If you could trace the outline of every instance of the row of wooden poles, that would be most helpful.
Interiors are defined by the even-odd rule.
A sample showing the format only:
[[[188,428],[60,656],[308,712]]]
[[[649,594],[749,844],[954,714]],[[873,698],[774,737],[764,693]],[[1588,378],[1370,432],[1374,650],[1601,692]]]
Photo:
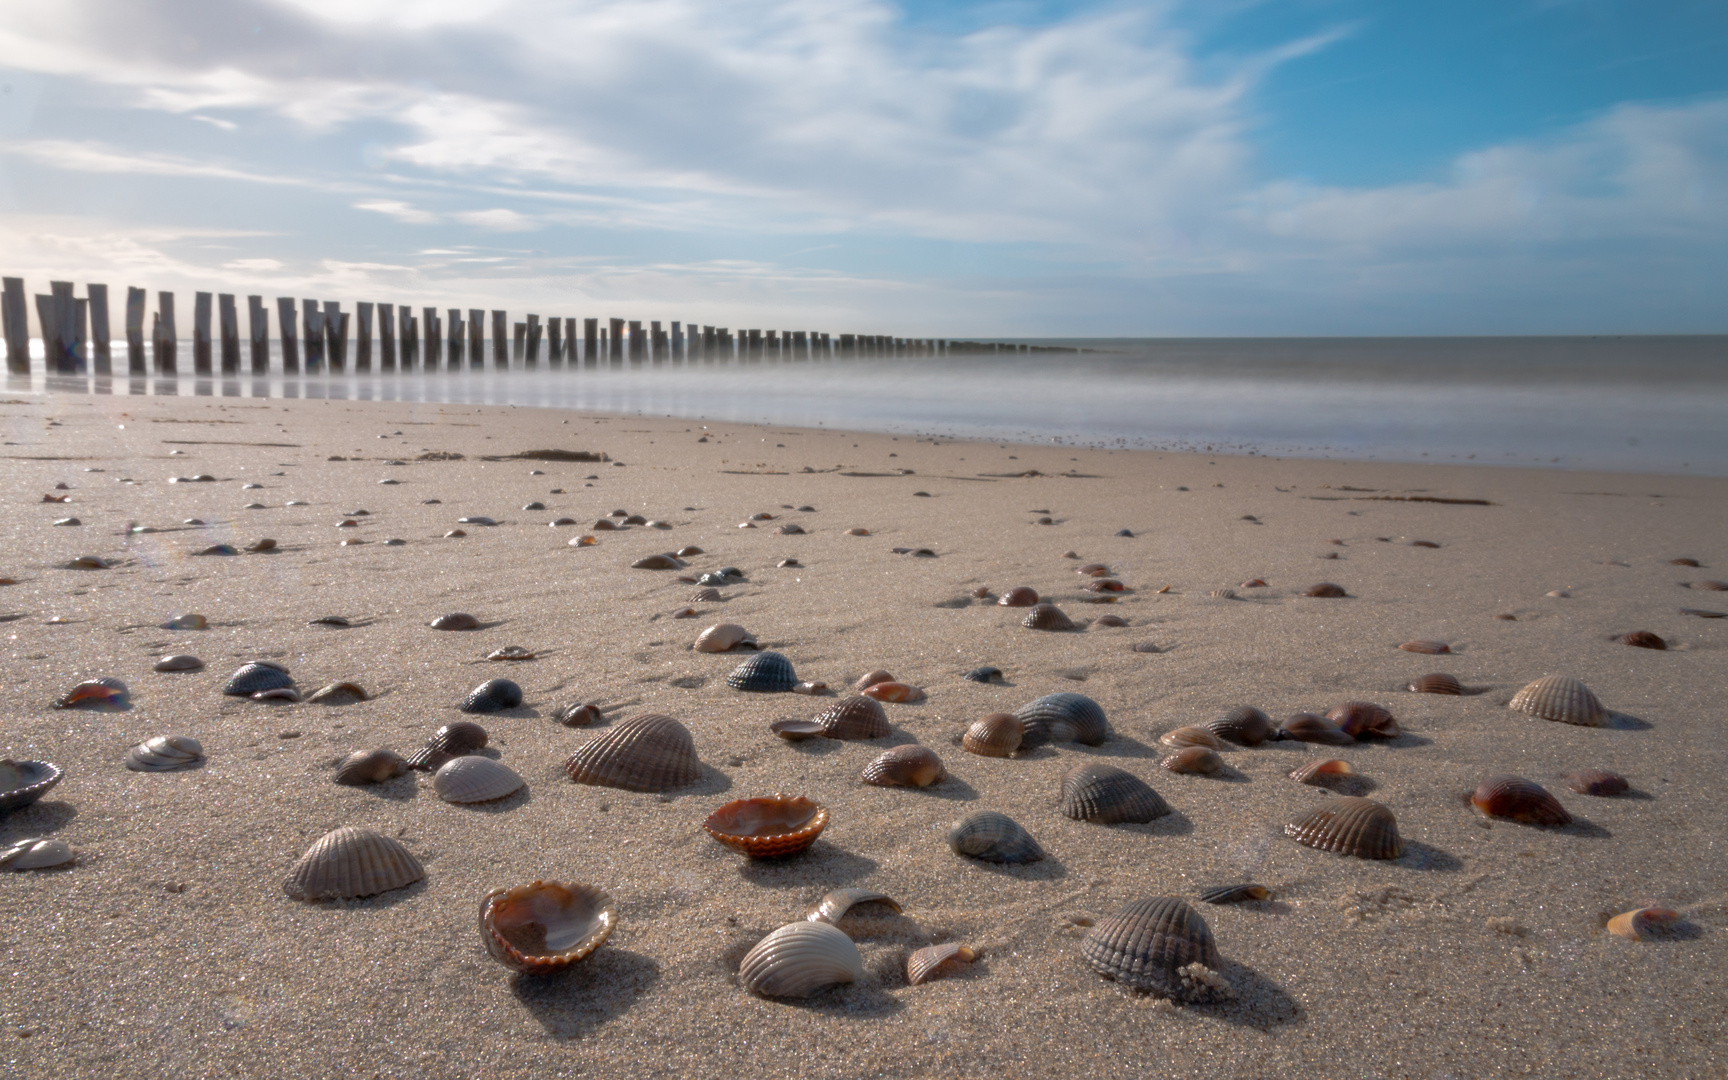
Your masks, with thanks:
[[[493,369],[537,368],[543,347],[548,367],[621,367],[628,364],[775,360],[796,361],[860,357],[912,357],[980,353],[1071,350],[1023,345],[806,331],[745,330],[650,320],[645,331],[642,321],[582,319],[579,339],[576,318],[528,316],[512,324],[504,310],[448,308],[446,320],[435,307],[425,307],[417,317],[409,306],[359,301],[349,313],[337,302],[282,298],[276,300],[282,374],[348,372],[350,335],[354,344],[353,371],[430,371],[486,368],[486,317],[490,314]],[[107,285],[90,283],[79,298],[72,282],[53,281],[49,293],[34,296],[48,373],[112,375],[112,352]],[[158,292],[146,350],[147,290],[129,286],[126,303],[127,368],[130,375],[179,374],[174,292]],[[192,354],[194,375],[237,374],[243,372],[237,296],[197,291],[194,298]],[[24,279],[6,277],[0,304],[10,374],[30,374],[30,331]],[[247,296],[250,372],[255,375],[270,375],[270,316],[262,295]]]

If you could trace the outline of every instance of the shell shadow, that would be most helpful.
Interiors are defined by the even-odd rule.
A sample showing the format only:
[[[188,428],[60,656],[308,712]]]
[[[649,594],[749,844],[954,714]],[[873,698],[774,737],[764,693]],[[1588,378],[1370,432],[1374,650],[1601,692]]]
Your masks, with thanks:
[[[813,756],[822,756],[842,752],[846,745],[845,741],[829,739],[821,736],[796,740],[779,739],[776,735],[775,742],[795,752]]]
[[[979,792],[965,781],[950,772],[939,782],[921,790],[932,797],[958,801],[971,801],[980,798]]]
[[[1119,729],[1112,728],[1105,743],[1096,747],[1077,742],[1069,742],[1052,744],[1074,752],[1094,756],[1106,756],[1136,758],[1160,757],[1160,747],[1146,743],[1126,734]]]
[[[654,987],[661,978],[660,965],[649,957],[609,944],[563,972],[547,975],[513,974],[509,984],[512,994],[553,1038],[575,1039],[592,1033],[626,1013]]]
[[[525,785],[507,797],[480,803],[451,804],[455,809],[466,812],[487,815],[507,813],[529,803],[532,797],[529,787]]]
[[[1609,722],[1606,726],[1619,730],[1651,730],[1653,725],[1635,716],[1610,710],[1609,715]]]
[[[4,822],[4,833],[11,834],[0,840],[0,845],[10,844],[16,840],[59,830],[77,816],[78,811],[71,803],[39,800],[24,807],[10,811],[0,811],[0,822]]]
[[[1404,729],[1399,735],[1392,739],[1378,739],[1365,742],[1364,745],[1382,745],[1388,748],[1395,748],[1399,749],[1432,745],[1433,740]]]
[[[1307,1016],[1301,1005],[1272,980],[1248,965],[1224,958],[1220,974],[1230,982],[1235,992],[1233,998],[1214,1005],[1189,1006],[1205,1016],[1224,1022],[1265,1032],[1277,1027],[1305,1021]]]
[[[1192,834],[1195,829],[1194,822],[1180,811],[1172,809],[1169,813],[1160,816],[1149,822],[1139,823],[1121,823],[1110,827],[1149,836],[1171,836]]]
[[[356,789],[376,798],[394,801],[410,801],[416,798],[418,793],[418,785],[415,778],[417,774],[411,771],[402,776],[378,783],[358,785]]]
[[[878,1017],[895,1014],[905,1009],[905,1004],[887,990],[897,988],[887,984],[890,980],[867,975],[867,982],[860,984],[845,985],[802,999],[766,999],[781,1005],[839,1017],[869,1016]],[[902,976],[900,986],[905,984]]]
[[[463,716],[484,716],[502,718],[514,718],[537,719],[545,715],[535,707],[525,704],[518,706],[486,712],[468,713],[458,708],[458,712],[463,712]]]
[[[960,855],[953,856],[972,868],[995,875],[1025,881],[1051,881],[1063,879],[1067,874],[1067,869],[1060,859],[1046,851],[1043,858],[1037,862],[1016,864],[996,863]]]
[[[1445,850],[1417,841],[1405,839],[1404,844],[1404,853],[1397,859],[1390,861],[1395,865],[1418,870],[1448,872],[1455,872],[1463,869],[1464,863],[1458,858]]]
[[[665,794],[680,798],[685,796],[718,794],[728,791],[734,786],[730,776],[718,769],[705,763],[700,763],[702,778],[695,783]]]
[[[1611,838],[1613,834],[1610,830],[1600,825],[1582,818],[1574,817],[1571,823],[1553,829],[1554,832],[1583,837],[1601,839]]]
[[[874,860],[845,850],[823,840],[819,840],[802,853],[785,859],[763,860],[749,859],[738,867],[739,876],[748,882],[761,887],[782,889],[793,888],[805,890],[830,889],[840,884],[865,878],[876,871],[879,864]]]

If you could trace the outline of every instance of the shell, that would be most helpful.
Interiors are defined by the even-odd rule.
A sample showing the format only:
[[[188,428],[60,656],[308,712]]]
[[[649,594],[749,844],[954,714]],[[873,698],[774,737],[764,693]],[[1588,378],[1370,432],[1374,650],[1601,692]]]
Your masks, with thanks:
[[[355,786],[383,782],[402,775],[408,770],[408,762],[399,755],[387,749],[380,749],[369,752],[359,751],[351,754],[339,764],[333,781],[340,785]]]
[[[397,841],[366,828],[342,827],[326,834],[313,844],[294,865],[283,885],[285,893],[292,899],[310,901],[367,897],[407,886],[426,877],[421,863]]]
[[[803,535],[807,531],[795,523],[788,523],[773,530],[776,535]]]
[[[1039,698],[1017,709],[1014,714],[1023,724],[1024,732],[1021,744],[1023,748],[1032,748],[1054,742],[1074,741],[1093,746],[1101,745],[1108,736],[1109,730],[1104,711],[1095,701],[1079,693],[1061,692]]]
[[[494,801],[513,794],[524,786],[524,780],[509,767],[489,757],[470,755],[454,758],[442,765],[433,776],[432,787],[441,800],[453,803],[477,803]]]
[[[977,958],[978,953],[971,947],[955,943],[947,943],[918,949],[907,958],[906,971],[908,985],[919,985],[939,976],[941,969],[952,962],[969,963]]]
[[[1347,597],[1347,592],[1343,587],[1329,582],[1322,582],[1309,587],[1301,594],[1306,597],[1325,598],[1332,598]]]
[[[788,692],[794,689],[799,681],[789,660],[782,654],[772,651],[763,651],[747,659],[727,676],[727,684],[737,690],[755,692]]]
[[[1099,593],[1118,593],[1126,591],[1127,587],[1119,580],[1108,578],[1099,578],[1084,585],[1085,591]]]
[[[707,587],[698,590],[688,598],[687,603],[699,603],[718,602],[722,600],[722,595],[717,588]]]
[[[1228,984],[1215,973],[1220,964],[1212,934],[1204,919],[1185,901],[1170,896],[1133,901],[1093,926],[1082,941],[1081,954],[1100,974],[1129,986],[1187,1002],[1209,1001],[1229,994]]]
[[[63,770],[55,764],[39,761],[0,759],[0,812],[18,809],[34,803],[60,782],[64,774]]]
[[[705,629],[697,638],[694,645],[696,651],[711,653],[727,652],[741,645],[754,647],[757,643],[755,637],[742,627],[735,624],[716,624]]]
[[[887,751],[866,765],[862,771],[862,778],[865,783],[880,786],[900,786],[927,787],[946,778],[946,771],[938,756],[927,747],[912,744],[896,747]]]
[[[1409,685],[1409,689],[1414,692],[1457,696],[1463,693],[1463,686],[1456,677],[1446,673],[1432,673],[1418,678]]]
[[[278,544],[276,540],[269,538],[262,538],[249,545],[246,546],[245,550],[252,553],[261,553],[277,550]]]
[[[678,569],[684,565],[681,561],[671,555],[663,554],[656,554],[641,558],[630,564],[632,568],[640,569],[659,570]]]
[[[126,755],[125,764],[128,769],[135,771],[172,771],[196,766],[204,760],[201,744],[191,737],[174,735],[153,737],[129,749]]]
[[[1027,614],[1021,621],[1021,625],[1027,628],[1048,631],[1064,631],[1076,629],[1076,624],[1054,604],[1046,603],[1039,603],[1030,608]]]
[[[878,682],[863,689],[861,694],[878,701],[897,703],[914,702],[922,699],[924,695],[923,690],[895,681]]]
[[[1349,745],[1356,742],[1355,737],[1342,730],[1337,724],[1326,718],[1310,713],[1296,713],[1284,721],[1278,732],[1279,738],[1326,745]]]
[[[1205,747],[1215,750],[1221,750],[1225,748],[1222,740],[1207,727],[1191,725],[1176,728],[1166,733],[1157,740],[1161,745],[1178,749],[1195,746]]]
[[[287,688],[277,688],[258,692],[251,695],[253,700],[258,701],[281,700],[291,702],[298,702],[302,699],[299,690],[289,687]]]
[[[689,731],[673,717],[647,712],[631,718],[597,736],[576,750],[565,762],[565,771],[574,782],[641,792],[662,792],[688,786],[701,778],[701,766]]]
[[[606,518],[601,518],[593,522],[590,528],[596,531],[615,531],[618,527],[610,520]]]
[[[1520,689],[1509,704],[1512,709],[1540,718],[1582,726],[1604,727],[1609,721],[1609,715],[1594,694],[1580,680],[1558,675],[1551,675],[1537,680]]]
[[[1715,591],[1719,592],[1728,591],[1728,582],[1713,580],[1700,580],[1687,583],[1689,588],[1702,591]]]
[[[1696,568],[1701,566],[1700,562],[1695,559],[1682,557],[1670,560],[1670,564],[1672,565]]]
[[[235,671],[224,685],[222,694],[232,696],[248,696],[263,691],[293,686],[293,680],[287,670],[274,664],[253,662],[244,665]]]
[[[1391,811],[1381,803],[1358,796],[1334,796],[1285,826],[1285,833],[1300,843],[1320,850],[1369,859],[1394,859],[1402,854],[1404,846]]]
[[[961,738],[962,749],[981,756],[1009,757],[1020,748],[1025,730],[1023,722],[1014,714],[1004,713],[991,713],[971,724]]]
[[[161,625],[161,629],[182,630],[198,630],[207,629],[209,625],[207,617],[200,614],[191,613],[174,616]]]
[[[588,884],[536,881],[524,886],[491,889],[482,899],[478,913],[478,929],[488,954],[509,968],[532,975],[546,974],[562,970],[591,954],[605,942],[615,927],[617,919],[612,900],[606,892]]]
[[[233,556],[239,554],[239,550],[232,545],[222,543],[212,545],[192,553],[196,556]]]
[[[992,666],[983,666],[964,673],[961,677],[968,681],[987,684],[1003,679],[1003,674],[1000,669]]]
[[[805,917],[807,921],[837,924],[853,907],[863,904],[881,903],[895,914],[902,914],[902,906],[886,894],[862,888],[843,888],[829,892],[807,912]]]
[[[536,659],[536,653],[522,646],[511,645],[502,647],[487,654],[486,660],[496,662],[514,662],[527,661]]]
[[[1067,772],[1061,782],[1060,806],[1063,814],[1072,819],[1100,824],[1144,823],[1171,813],[1171,808],[1146,782],[1133,774],[1111,765],[1095,762],[1077,766]]]
[[[1571,823],[1572,817],[1551,793],[1533,781],[1513,775],[1495,775],[1482,781],[1471,796],[1471,804],[1483,814],[1535,825],[1565,825]]]
[[[817,715],[813,721],[821,727],[823,734],[830,738],[852,740],[881,738],[891,734],[891,727],[884,711],[877,701],[862,695],[853,695],[840,700]]]
[[[1044,858],[1044,853],[1034,838],[1021,826],[1006,815],[995,811],[978,810],[953,823],[947,835],[948,844],[956,853],[995,863],[1019,864],[1039,861]]]
[[[1409,652],[1430,655],[1451,654],[1450,646],[1445,642],[1433,640],[1418,639],[1402,643],[1397,647],[1401,650]]]
[[[875,669],[863,675],[853,684],[852,689],[857,692],[861,692],[876,684],[895,681],[894,676],[888,671],[881,669]]]
[[[1350,763],[1341,759],[1315,759],[1297,768],[1289,773],[1290,778],[1299,782],[1323,787],[1338,777],[1354,775],[1355,771]]]
[[[1211,775],[1220,771],[1224,766],[1223,760],[1216,751],[1204,746],[1189,746],[1163,759],[1160,763],[1162,767],[1172,772]]]
[[[699,546],[690,545],[682,548],[675,552],[675,556],[681,559],[695,557],[706,553]]]
[[[162,657],[153,664],[153,670],[160,672],[178,672],[200,670],[205,666],[203,661],[195,656],[183,654],[176,654]]]
[[[1630,782],[1623,776],[1611,771],[1588,768],[1575,771],[1565,778],[1566,786],[1574,792],[1602,797],[1609,797],[1621,794],[1630,789]]]
[[[1126,619],[1115,615],[1104,615],[1093,621],[1092,629],[1124,627],[1129,625]]]
[[[480,629],[481,624],[477,618],[470,614],[461,612],[456,612],[440,616],[428,624],[432,629],[444,631],[470,631]]]
[[[1263,711],[1252,706],[1240,705],[1229,708],[1221,717],[1206,724],[1206,728],[1222,739],[1245,746],[1257,746],[1265,742],[1273,731],[1270,719]]]
[[[1087,563],[1075,568],[1075,572],[1080,575],[1095,577],[1106,577],[1110,575],[1110,569],[1106,564],[1098,563]]]
[[[1031,607],[1039,603],[1040,599],[1039,594],[1030,587],[1022,586],[1008,589],[1001,594],[997,602],[998,606],[1019,607]]]
[[[623,519],[623,523],[627,525],[645,525],[649,524],[648,520],[644,515],[638,514],[629,514]]]
[[[1620,643],[1631,646],[1656,650],[1667,650],[1667,644],[1665,640],[1652,632],[1640,630],[1622,635],[1614,640]]]
[[[1401,731],[1390,711],[1374,703],[1355,701],[1348,701],[1335,706],[1325,714],[1325,718],[1335,724],[1341,731],[1356,738],[1377,736],[1387,738],[1396,737]]]
[[[325,686],[310,695],[306,700],[313,703],[335,706],[347,705],[371,699],[363,688],[352,682],[337,682]]]
[[[772,733],[789,742],[797,742],[824,736],[823,728],[818,722],[784,719],[770,723],[769,728]]]
[[[440,727],[428,740],[424,747],[408,758],[409,768],[424,771],[434,771],[452,758],[471,754],[485,747],[489,740],[488,732],[478,724],[467,721],[459,721]]]
[[[575,702],[557,711],[554,717],[563,725],[569,727],[584,727],[591,726],[602,719],[602,714],[598,704]]]
[[[1199,892],[1199,899],[1203,902],[1214,904],[1223,904],[1240,902],[1249,900],[1262,901],[1272,898],[1272,890],[1266,886],[1254,883],[1240,884],[1212,887]]]
[[[78,683],[54,703],[54,708],[91,708],[100,709],[121,708],[125,706],[129,693],[125,684],[117,678],[105,677]]]
[[[510,679],[490,679],[476,687],[466,695],[458,707],[462,712],[472,714],[497,712],[521,706],[524,696],[519,685]]]
[[[1613,917],[1606,923],[1606,929],[1614,935],[1631,940],[1646,940],[1653,936],[1653,932],[1671,927],[1681,919],[1680,914],[1672,909],[1656,907],[1647,907],[1626,912]]]
[[[0,869],[19,871],[57,867],[72,861],[76,856],[72,849],[64,841],[52,839],[29,838],[14,842],[10,847],[0,851]]]
[[[863,963],[857,947],[845,933],[825,922],[803,921],[782,926],[759,941],[742,959],[739,972],[740,983],[751,993],[771,997],[808,997],[820,990],[836,984],[856,982],[863,977]]]
[[[811,846],[827,825],[829,818],[826,808],[803,796],[774,796],[733,800],[715,810],[704,822],[704,829],[716,840],[753,858],[773,858],[796,854]]]

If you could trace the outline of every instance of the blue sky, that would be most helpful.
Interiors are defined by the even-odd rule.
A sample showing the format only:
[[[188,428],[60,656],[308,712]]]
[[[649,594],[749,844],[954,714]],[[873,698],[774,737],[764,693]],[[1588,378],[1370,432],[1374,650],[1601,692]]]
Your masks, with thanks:
[[[889,3],[878,0],[638,0],[588,3],[503,0],[0,0],[0,262],[40,290],[49,278],[338,299],[910,335],[1133,335],[1728,332],[1728,6],[1721,3],[1491,2]]]

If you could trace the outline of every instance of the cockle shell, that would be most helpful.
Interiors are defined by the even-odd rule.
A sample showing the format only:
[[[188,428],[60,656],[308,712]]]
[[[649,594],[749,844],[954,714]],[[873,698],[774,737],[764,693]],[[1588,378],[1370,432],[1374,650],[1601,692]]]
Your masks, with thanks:
[[[357,751],[343,760],[338,767],[333,779],[335,783],[348,786],[357,786],[374,783],[380,783],[402,775],[408,770],[408,761],[387,748],[372,751]]]
[[[714,839],[753,858],[775,858],[799,853],[813,844],[828,823],[829,817],[827,809],[803,796],[774,796],[734,800],[715,810],[704,822],[704,828]]]
[[[1290,778],[1302,783],[1323,786],[1339,777],[1349,776],[1355,773],[1353,766],[1347,761],[1340,759],[1316,759],[1297,768],[1289,773]]]
[[[1199,899],[1203,902],[1215,904],[1223,904],[1240,902],[1248,900],[1263,901],[1271,898],[1272,890],[1263,885],[1252,883],[1239,884],[1213,887],[1203,890],[1199,894]]]
[[[1462,684],[1456,677],[1446,673],[1432,673],[1418,678],[1409,685],[1409,689],[1414,692],[1457,696],[1463,693]]]
[[[1224,742],[1207,727],[1188,725],[1171,730],[1160,737],[1158,741],[1161,745],[1178,749],[1195,746],[1205,747],[1215,750],[1224,750]]]
[[[1609,724],[1609,714],[1592,692],[1580,680],[1552,674],[1524,686],[1511,700],[1509,707],[1536,717],[1575,725],[1600,727]]]
[[[1624,776],[1610,771],[1588,768],[1575,771],[1564,778],[1568,788],[1575,792],[1601,797],[1609,797],[1625,793],[1630,789],[1630,783]]]
[[[307,700],[312,703],[334,706],[346,705],[369,700],[369,696],[363,688],[352,682],[338,682],[324,686],[310,695]]]
[[[880,904],[896,914],[902,914],[902,906],[886,894],[863,888],[843,888],[828,892],[818,903],[808,910],[805,917],[807,921],[837,924],[854,907],[865,904]]]
[[[1095,577],[1106,577],[1110,575],[1110,569],[1106,564],[1098,563],[1087,563],[1075,568],[1075,572],[1080,575]]]
[[[409,768],[424,771],[434,771],[452,758],[472,754],[487,745],[490,736],[480,724],[466,721],[458,721],[439,728],[421,749],[408,758]]]
[[[698,590],[688,598],[688,603],[701,603],[718,602],[722,600],[722,595],[718,588],[709,587]]]
[[[1039,698],[1017,709],[1014,714],[1022,722],[1024,729],[1021,745],[1025,748],[1033,748],[1054,742],[1074,741],[1093,746],[1101,745],[1107,738],[1109,730],[1103,709],[1089,697],[1077,693],[1061,692]]]
[[[259,701],[274,701],[278,700],[296,703],[302,699],[300,693],[297,689],[290,687],[280,687],[257,692],[251,695],[252,700]]]
[[[808,997],[820,990],[833,985],[856,982],[863,977],[863,963],[857,947],[845,933],[825,922],[802,921],[783,926],[763,938],[742,959],[739,974],[740,982],[749,992],[768,997]]]
[[[1700,580],[1686,583],[1688,587],[1694,590],[1723,592],[1728,590],[1728,582],[1716,580]]]
[[[1087,583],[1084,587],[1085,591],[1097,593],[1120,593],[1126,591],[1127,587],[1120,581],[1108,578],[1100,578]]]
[[[1009,757],[1019,749],[1023,739],[1024,725],[1018,717],[1009,713],[991,713],[971,724],[962,737],[961,744],[964,749],[980,756]]]
[[[1655,650],[1667,650],[1667,642],[1659,636],[1649,631],[1638,630],[1622,635],[1615,639],[1619,643],[1631,646]]]
[[[171,771],[193,767],[204,760],[201,743],[188,736],[169,735],[153,737],[129,749],[126,755],[125,764],[128,769],[135,771]]]
[[[1273,731],[1269,716],[1261,710],[1252,706],[1240,705],[1229,708],[1222,716],[1205,725],[1212,733],[1225,740],[1245,746],[1258,746],[1265,742]]]
[[[629,514],[623,520],[625,525],[645,525],[649,524],[648,520],[644,515],[638,514]]]
[[[1402,854],[1404,846],[1397,830],[1395,818],[1390,810],[1379,802],[1358,796],[1334,796],[1285,826],[1285,833],[1302,844],[1325,851],[1371,859],[1394,859]]]
[[[1105,615],[1094,620],[1091,625],[1093,629],[1125,627],[1129,625],[1126,619],[1115,615]]]
[[[179,672],[199,670],[205,666],[202,660],[194,656],[183,654],[176,654],[162,657],[153,664],[153,670],[160,672]]]
[[[225,684],[222,693],[231,696],[249,696],[262,691],[293,686],[293,680],[288,671],[280,665],[265,661],[255,661],[243,665],[233,673]]]
[[[0,869],[18,871],[53,868],[71,862],[76,856],[72,849],[63,841],[55,839],[27,838],[15,842],[0,852]]]
[[[876,684],[895,681],[894,676],[888,671],[881,669],[875,669],[863,675],[851,686],[855,692],[862,692],[866,689]]]
[[[471,515],[461,517],[457,519],[459,524],[473,524],[488,527],[492,527],[497,525],[497,521],[489,517],[481,515]]]
[[[755,692],[788,692],[794,689],[799,681],[789,660],[782,654],[772,651],[764,651],[747,659],[727,676],[727,684],[737,690]]]
[[[1072,819],[1100,824],[1144,823],[1171,813],[1171,808],[1146,782],[1133,774],[1111,765],[1095,762],[1076,766],[1065,774],[1061,783],[1060,806],[1063,814]]]
[[[1471,796],[1471,804],[1483,814],[1536,825],[1565,825],[1571,823],[1572,817],[1551,793],[1533,781],[1513,775],[1495,775],[1482,781]]]
[[[973,962],[977,957],[977,951],[968,946],[956,943],[947,943],[918,949],[907,958],[906,971],[908,985],[918,985],[940,976],[945,965]]]
[[[682,548],[674,553],[676,557],[683,559],[699,556],[705,553],[699,546],[690,545]]]
[[[1053,604],[1042,602],[1031,607],[1021,622],[1023,627],[1046,631],[1064,631],[1076,629],[1076,624],[1059,608]]]
[[[438,617],[428,624],[433,629],[447,631],[470,631],[480,629],[481,625],[479,620],[475,616],[463,612],[447,613]]]
[[[326,834],[313,844],[294,865],[282,888],[290,898],[305,901],[360,898],[404,887],[424,878],[425,872],[419,861],[398,842],[369,829],[344,826]]]
[[[246,546],[245,550],[252,553],[260,553],[273,551],[277,549],[278,545],[276,540],[269,538],[262,538],[251,544]]]
[[[823,727],[817,722],[791,719],[783,719],[769,723],[769,731],[788,742],[799,742],[824,736]]]
[[[938,756],[927,747],[911,744],[890,749],[866,765],[862,771],[862,778],[865,783],[880,786],[909,786],[923,788],[938,782],[946,777],[946,771]]]
[[[578,749],[565,761],[565,772],[577,783],[643,792],[664,792],[691,785],[701,778],[701,766],[689,731],[673,717],[645,712],[601,733]]]
[[[196,556],[234,556],[240,553],[238,549],[231,545],[224,543],[219,543],[191,553]]]
[[[125,707],[129,692],[122,680],[111,677],[101,678],[80,682],[53,703],[55,708],[85,708],[108,709]]]
[[[989,684],[1000,680],[1004,677],[1000,669],[993,666],[983,666],[963,673],[961,677],[966,680],[978,683]]]
[[[666,554],[655,554],[638,559],[631,564],[632,568],[640,569],[659,570],[677,569],[685,565],[674,556]]]
[[[735,624],[718,624],[706,628],[697,638],[694,645],[696,651],[711,653],[726,652],[740,646],[756,647],[756,639],[744,628]]]
[[[1404,642],[1398,646],[1399,650],[1415,653],[1431,655],[1447,654],[1451,652],[1449,645],[1441,641],[1424,639]]]
[[[1172,772],[1209,775],[1218,773],[1224,766],[1223,760],[1216,751],[1204,746],[1188,746],[1163,759],[1160,763],[1162,767]]]
[[[446,802],[468,804],[494,801],[513,794],[525,785],[524,780],[509,767],[489,757],[470,755],[454,758],[442,765],[433,776],[432,785],[437,795]]]
[[[473,689],[464,698],[458,707],[463,713],[478,714],[492,713],[519,707],[523,702],[522,688],[512,680],[499,678],[488,680]]]
[[[1185,901],[1170,896],[1135,900],[1093,926],[1082,941],[1081,954],[1100,974],[1136,989],[1150,991],[1184,1002],[1206,1002],[1231,995],[1229,985],[1216,971],[1220,964],[1213,937],[1204,919]]]
[[[919,688],[895,681],[877,682],[863,689],[860,693],[877,701],[895,703],[902,703],[920,701],[924,696],[924,692]]]
[[[1008,589],[1001,594],[997,602],[999,606],[1018,607],[1031,607],[1040,602],[1039,594],[1030,587],[1021,586]]]
[[[1670,564],[1672,565],[1696,568],[1702,566],[1698,560],[1690,558],[1683,557],[1670,560]]]
[[[1044,853],[1034,838],[1021,826],[1006,815],[995,811],[978,810],[952,824],[947,836],[949,845],[956,853],[995,863],[1017,864],[1035,862],[1043,859]]]
[[[800,526],[795,523],[789,523],[778,527],[773,531],[777,535],[802,535],[807,532]]]
[[[1355,701],[1348,701],[1335,706],[1325,714],[1325,718],[1335,724],[1341,731],[1355,738],[1370,737],[1393,738],[1400,734],[1401,730],[1389,710],[1374,703]]]
[[[602,713],[598,705],[594,703],[575,702],[557,711],[554,717],[563,725],[569,727],[587,727],[599,722],[602,717]]]
[[[1682,916],[1675,910],[1658,907],[1646,907],[1616,915],[1607,922],[1606,929],[1614,935],[1631,940],[1646,940],[1654,936],[1654,932],[1672,927]]]
[[[112,564],[107,560],[101,557],[92,555],[81,555],[74,558],[64,565],[69,569],[91,569],[102,570],[110,568]]]
[[[528,885],[490,890],[482,899],[478,913],[478,929],[488,954],[509,968],[532,975],[546,974],[562,970],[591,954],[605,942],[615,927],[617,918],[611,896],[593,885],[536,880]]]
[[[0,759],[0,812],[18,809],[34,803],[60,782],[64,774],[60,767],[52,763],[39,761]]]
[[[1348,595],[1344,587],[1328,582],[1323,582],[1306,588],[1302,595],[1306,597],[1325,598],[1340,598]]]
[[[828,738],[853,740],[883,738],[891,733],[890,724],[880,704],[871,698],[859,694],[843,698],[818,714],[814,719]]]
[[[1332,721],[1311,713],[1297,713],[1286,719],[1279,729],[1278,734],[1280,738],[1327,745],[1347,745],[1355,743],[1356,739],[1341,729]]]

